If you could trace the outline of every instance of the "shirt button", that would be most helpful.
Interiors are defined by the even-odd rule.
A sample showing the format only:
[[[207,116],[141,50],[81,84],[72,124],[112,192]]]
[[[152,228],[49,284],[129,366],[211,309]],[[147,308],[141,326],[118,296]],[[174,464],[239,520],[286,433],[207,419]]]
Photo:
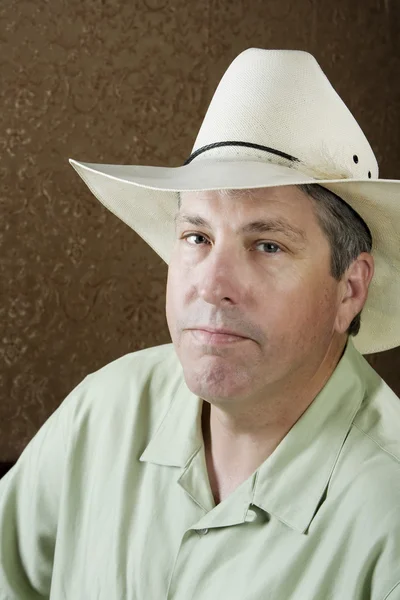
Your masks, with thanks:
[[[206,535],[208,533],[209,529],[207,528],[203,529],[198,530],[198,533],[201,535]]]
[[[250,508],[249,509],[246,516],[246,521],[248,522],[252,522],[256,521],[257,517],[257,514],[255,510]]]

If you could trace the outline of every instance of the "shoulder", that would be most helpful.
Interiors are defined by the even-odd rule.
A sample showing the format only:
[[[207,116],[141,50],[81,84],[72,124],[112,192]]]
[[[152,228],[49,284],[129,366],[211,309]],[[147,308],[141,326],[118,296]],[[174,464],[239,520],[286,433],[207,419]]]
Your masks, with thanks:
[[[159,346],[153,347],[127,354],[109,363],[95,372],[88,375],[86,379],[89,385],[93,388],[110,391],[110,386],[113,391],[118,391],[127,387],[139,390],[142,386],[151,384],[153,386],[159,384],[162,388],[168,380],[179,378],[181,374],[181,367],[178,359],[172,344],[166,344]]]
[[[387,518],[387,525],[390,526],[390,520],[394,518],[397,528],[397,536],[400,529],[400,513],[398,509],[400,502],[400,400],[384,381],[369,364],[360,353],[353,362],[353,366],[363,386],[363,395],[361,404],[348,431],[331,478],[331,490],[350,500],[353,507],[360,511],[360,517],[365,508],[369,513],[369,518],[376,524],[384,525],[383,520]]]
[[[383,600],[387,592],[386,585],[390,589],[400,578],[398,559],[400,550],[400,400],[361,355],[360,364],[355,366],[362,378],[364,391],[362,403],[346,435],[328,486],[328,497],[331,507],[340,507],[339,512],[341,523],[340,528],[345,527],[348,544],[357,544],[359,555],[365,554],[365,560],[375,565],[374,573],[376,593],[370,595]]]
[[[353,422],[354,427],[367,439],[375,445],[377,454],[383,454],[390,462],[394,468],[400,469],[400,399],[386,383],[367,362],[363,357],[360,357],[362,361],[362,367],[363,377],[365,384],[365,390],[362,404]]]
[[[183,385],[183,376],[181,366],[172,344],[168,344],[127,354],[115,360],[89,375],[69,394],[64,403],[72,429],[99,431],[103,429],[121,428],[142,422],[146,424],[146,428],[152,430],[152,423],[157,421],[159,415],[167,410],[176,392]]]
[[[330,487],[343,498],[348,499],[360,519],[366,517],[369,523],[386,534],[391,530],[400,536],[400,513],[398,509],[400,505],[400,400],[396,395],[360,354],[354,366],[358,372],[364,387],[363,399],[345,439],[332,476]]]

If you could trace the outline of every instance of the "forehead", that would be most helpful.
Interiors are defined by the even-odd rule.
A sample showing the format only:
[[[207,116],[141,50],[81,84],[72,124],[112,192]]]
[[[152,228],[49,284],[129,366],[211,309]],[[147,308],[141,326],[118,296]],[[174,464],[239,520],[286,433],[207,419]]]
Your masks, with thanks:
[[[295,186],[281,186],[277,187],[237,190],[186,191],[180,194],[180,205],[181,211],[208,217],[209,218],[229,215],[230,219],[243,220],[257,216],[257,218],[284,217],[289,221],[305,224],[309,223],[312,226],[317,224],[314,212],[312,199]]]

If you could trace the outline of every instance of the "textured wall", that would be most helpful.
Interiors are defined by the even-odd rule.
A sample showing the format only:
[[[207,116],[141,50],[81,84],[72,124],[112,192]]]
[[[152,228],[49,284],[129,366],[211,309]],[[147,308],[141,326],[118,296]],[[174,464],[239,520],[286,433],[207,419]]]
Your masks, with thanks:
[[[312,52],[361,124],[379,159],[382,177],[400,177],[399,99],[400,49],[399,45],[400,9],[398,0],[209,0],[130,0],[41,0],[2,0],[0,7],[0,147],[1,151],[0,224],[0,460],[15,460],[29,440],[68,392],[88,373],[127,352],[169,341],[164,315],[165,264],[135,234],[98,203],[67,163],[68,157],[90,162],[147,164],[177,166],[189,155],[199,126],[218,81],[233,58],[246,47],[295,48]],[[379,371],[400,394],[399,349],[369,359]]]

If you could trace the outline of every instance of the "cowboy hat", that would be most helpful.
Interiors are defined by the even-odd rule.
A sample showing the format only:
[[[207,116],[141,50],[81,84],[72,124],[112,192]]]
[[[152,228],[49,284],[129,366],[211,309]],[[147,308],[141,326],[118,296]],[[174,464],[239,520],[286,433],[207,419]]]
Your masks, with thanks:
[[[178,192],[223,189],[241,189],[317,183],[337,194],[358,213],[368,226],[372,235],[375,270],[362,316],[360,331],[354,339],[354,345],[364,354],[386,350],[400,344],[400,181],[378,179],[378,165],[371,147],[357,122],[336,92],[311,54],[301,51],[250,48],[238,55],[229,66],[216,89],[197,136],[191,155],[182,166],[170,168],[156,166],[91,164],[70,160],[72,165],[96,197],[113,213],[132,228],[167,262],[174,242],[174,219],[178,204]]]

